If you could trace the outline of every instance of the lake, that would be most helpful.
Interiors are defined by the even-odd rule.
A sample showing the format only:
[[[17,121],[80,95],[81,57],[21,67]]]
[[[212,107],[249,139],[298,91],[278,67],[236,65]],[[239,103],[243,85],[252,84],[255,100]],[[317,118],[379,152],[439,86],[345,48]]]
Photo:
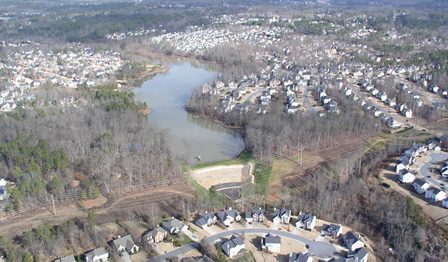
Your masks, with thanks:
[[[188,113],[184,108],[193,89],[213,80],[217,77],[217,73],[203,66],[195,66],[187,62],[178,64],[171,64],[169,71],[157,75],[152,78],[145,81],[140,88],[135,88],[134,91],[137,100],[147,103],[152,112],[148,116],[150,124],[160,129],[165,130],[174,137],[177,138],[184,149],[187,161],[196,162],[196,156],[201,156],[201,161],[205,162],[232,159],[238,155],[244,148],[244,143],[239,131],[228,129],[217,123],[211,120],[194,116]]]

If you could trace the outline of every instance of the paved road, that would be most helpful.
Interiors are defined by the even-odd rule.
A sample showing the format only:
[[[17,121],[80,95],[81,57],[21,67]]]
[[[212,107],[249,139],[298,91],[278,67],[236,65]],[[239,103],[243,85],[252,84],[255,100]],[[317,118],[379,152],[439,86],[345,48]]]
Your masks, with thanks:
[[[156,262],[163,261],[166,259],[172,258],[189,252],[195,249],[199,248],[199,244],[195,242],[194,242],[192,243],[191,243],[176,249],[163,255],[161,255],[156,257],[152,257],[146,262]]]
[[[431,176],[431,172],[429,169],[431,166],[433,164],[448,160],[448,154],[442,151],[438,153],[431,153],[430,158],[431,156],[431,160],[420,167],[420,175],[422,175],[424,179],[435,185],[439,186],[442,184],[440,183],[446,184],[444,181],[443,177],[438,174],[437,175],[438,178],[436,179]]]
[[[324,259],[333,257],[334,253],[337,251],[333,245],[329,243],[321,241],[316,241],[310,240],[296,234],[290,232],[273,229],[261,228],[247,228],[243,229],[238,229],[228,230],[205,238],[205,241],[211,242],[215,242],[227,236],[230,236],[234,234],[265,234],[269,233],[292,239],[299,241],[308,246],[309,252],[319,258]],[[148,262],[153,262],[162,261],[165,259],[174,257],[188,252],[198,247],[200,245],[197,243],[192,243],[160,256],[149,259]]]

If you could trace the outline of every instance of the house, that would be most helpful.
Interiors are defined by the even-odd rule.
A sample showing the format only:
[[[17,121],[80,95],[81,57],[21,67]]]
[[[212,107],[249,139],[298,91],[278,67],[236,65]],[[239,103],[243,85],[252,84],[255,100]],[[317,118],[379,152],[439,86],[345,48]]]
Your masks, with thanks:
[[[7,190],[6,186],[7,182],[5,179],[1,178],[0,179],[0,201],[4,200],[9,198],[9,193],[8,195]]]
[[[366,248],[362,247],[363,248],[359,248],[354,254],[349,255],[347,259],[344,261],[349,262],[367,262],[368,256],[368,252]]]
[[[411,109],[406,109],[403,111],[403,115],[407,118],[411,118],[413,117],[413,113]]]
[[[427,145],[428,150],[434,150],[438,145],[439,147],[439,143],[436,141],[432,140],[428,142]],[[0,185],[1,187],[1,183]]]
[[[442,201],[442,206],[448,209],[448,199],[444,199],[446,200]]]
[[[434,188],[430,187],[430,188],[426,190],[425,194],[425,198],[432,202],[435,202],[444,200],[446,197],[446,192],[443,191],[437,188]]]
[[[112,243],[116,251],[120,254],[124,252],[126,252],[129,254],[134,254],[139,251],[139,246],[137,246],[131,236],[132,235],[125,235],[127,236],[120,237],[112,241]]]
[[[161,227],[167,231],[171,234],[178,234],[182,231],[188,228],[187,227],[187,226],[177,219],[175,218],[173,218],[169,220],[161,223]]]
[[[72,255],[68,255],[70,256],[66,256],[55,260],[55,262],[76,262],[76,260],[74,256]]]
[[[274,209],[273,218],[273,223],[278,224],[289,224],[291,217],[291,210],[283,208],[278,209],[276,208]]]
[[[232,258],[238,255],[241,250],[245,249],[245,247],[244,240],[241,238],[234,235],[229,239],[231,240],[224,241],[221,245],[221,247],[224,253],[230,258]]]
[[[322,228],[320,233],[321,233],[322,236],[330,236],[334,238],[338,238],[342,233],[342,227],[341,225],[331,224],[325,224]]]
[[[224,211],[218,212],[216,215],[218,220],[226,226],[228,227],[229,226],[236,221],[238,221],[237,222],[241,220],[241,217],[239,213],[235,210],[230,207],[229,208],[229,209]]]
[[[298,228],[302,228],[306,229],[311,230],[315,227],[316,221],[317,220],[315,216],[311,214],[308,214],[300,212],[296,223],[296,227]]]
[[[97,248],[85,254],[85,258],[86,262],[107,262],[109,257],[109,253],[103,248]]]
[[[168,234],[168,232],[164,229],[159,226],[158,227],[143,235],[143,241],[149,244],[162,242],[167,236]]]
[[[289,262],[311,262],[313,261],[313,257],[308,253],[296,253],[294,252],[289,255]]]
[[[416,179],[413,183],[412,186],[414,189],[418,194],[422,194],[426,192],[426,190],[430,187],[429,183],[428,183],[424,180],[420,179]]]
[[[354,233],[351,231],[350,231],[344,235],[343,238],[344,245],[352,252],[360,248],[364,247],[364,245],[363,241],[361,241],[359,234],[355,233]]]
[[[401,170],[398,176],[399,176],[398,178],[401,183],[410,183],[414,182],[415,178],[416,178],[414,174],[410,173],[407,169],[402,169],[404,170]]]
[[[217,217],[212,213],[206,212],[205,214],[200,217],[194,222],[195,224],[196,225],[201,228],[204,229],[214,224],[216,224],[217,220]]]
[[[281,248],[281,238],[278,236],[274,236],[270,234],[268,234],[263,238],[261,240],[261,249],[267,251],[271,253],[279,253]]]
[[[0,186],[0,201],[8,199],[9,197],[8,192],[7,194],[6,186]]]
[[[411,160],[409,156],[404,156],[399,159],[395,168],[396,172],[397,173],[398,173],[402,170],[408,169],[411,163]]]
[[[245,219],[247,223],[251,224],[252,223],[259,223],[263,222],[264,216],[263,209],[262,211],[260,207],[259,209],[254,209],[250,211],[246,211],[245,215]]]

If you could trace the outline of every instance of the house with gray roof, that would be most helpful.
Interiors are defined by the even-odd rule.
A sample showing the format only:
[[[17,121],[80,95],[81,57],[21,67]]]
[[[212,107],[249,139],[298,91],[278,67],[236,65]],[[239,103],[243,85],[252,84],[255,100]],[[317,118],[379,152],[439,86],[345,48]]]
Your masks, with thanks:
[[[325,224],[322,228],[320,233],[321,233],[322,236],[329,236],[334,238],[338,238],[342,233],[342,227],[341,225],[331,224]]]
[[[364,244],[360,237],[360,235],[351,231],[348,232],[348,233],[343,236],[343,241],[345,246],[352,252],[357,250],[360,248],[364,247]]]
[[[218,220],[218,221],[228,227],[229,226],[236,221],[240,221],[241,219],[241,217],[238,211],[233,209],[230,206],[227,210],[221,211],[215,214]]]
[[[214,224],[216,224],[217,220],[217,217],[211,212],[206,212],[205,214],[196,219],[194,223],[199,227],[204,229]]]
[[[234,235],[229,239],[230,240],[224,241],[221,245],[221,247],[224,253],[230,258],[232,258],[236,256],[240,253],[241,250],[245,249],[245,247],[244,240],[241,238]]]
[[[187,227],[187,226],[177,219],[175,218],[173,218],[169,220],[161,223],[161,227],[167,231],[171,234],[178,234],[182,231],[188,228]]]
[[[268,234],[263,238],[261,240],[261,249],[267,251],[271,253],[279,253],[281,248],[281,238],[278,236],[270,235],[272,234]]]
[[[289,224],[291,217],[291,210],[285,208],[281,208],[279,209],[274,209],[273,218],[273,223],[278,224]]]
[[[248,211],[245,212],[245,218],[246,222],[250,224],[253,223],[259,223],[263,222],[264,218],[264,213],[262,209],[260,207],[259,209],[255,209]]]
[[[139,246],[137,246],[131,236],[132,235],[125,235],[127,236],[120,237],[112,241],[112,243],[116,251],[120,254],[123,252],[126,252],[130,254],[133,254],[139,251]]]
[[[360,248],[354,253],[348,256],[348,258],[344,261],[347,262],[367,262],[368,256],[368,252],[366,248],[362,247],[363,248]]]
[[[426,180],[418,178],[418,179],[415,180],[412,185],[413,189],[419,194],[422,194],[426,192],[430,187],[430,185]]]
[[[312,230],[315,226],[317,219],[315,215],[300,212],[296,223],[296,227],[299,228],[303,228],[308,230]]]

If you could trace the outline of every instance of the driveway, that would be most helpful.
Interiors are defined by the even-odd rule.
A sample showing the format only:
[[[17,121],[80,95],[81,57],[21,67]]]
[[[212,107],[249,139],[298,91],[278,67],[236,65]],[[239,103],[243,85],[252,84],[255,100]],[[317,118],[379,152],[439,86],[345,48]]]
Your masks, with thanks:
[[[308,251],[315,256],[321,259],[328,259],[332,257],[337,251],[335,247],[331,244],[327,242],[321,241],[316,241],[310,240],[296,234],[290,232],[273,229],[263,228],[246,228],[242,229],[234,229],[225,231],[205,238],[205,241],[212,242],[216,242],[222,239],[222,238],[236,234],[268,234],[268,233],[279,236],[288,238],[299,241],[308,246]],[[172,251],[161,256],[151,258],[147,261],[150,262],[162,261],[165,259],[174,257],[185,253],[199,247],[199,243],[192,243]]]

